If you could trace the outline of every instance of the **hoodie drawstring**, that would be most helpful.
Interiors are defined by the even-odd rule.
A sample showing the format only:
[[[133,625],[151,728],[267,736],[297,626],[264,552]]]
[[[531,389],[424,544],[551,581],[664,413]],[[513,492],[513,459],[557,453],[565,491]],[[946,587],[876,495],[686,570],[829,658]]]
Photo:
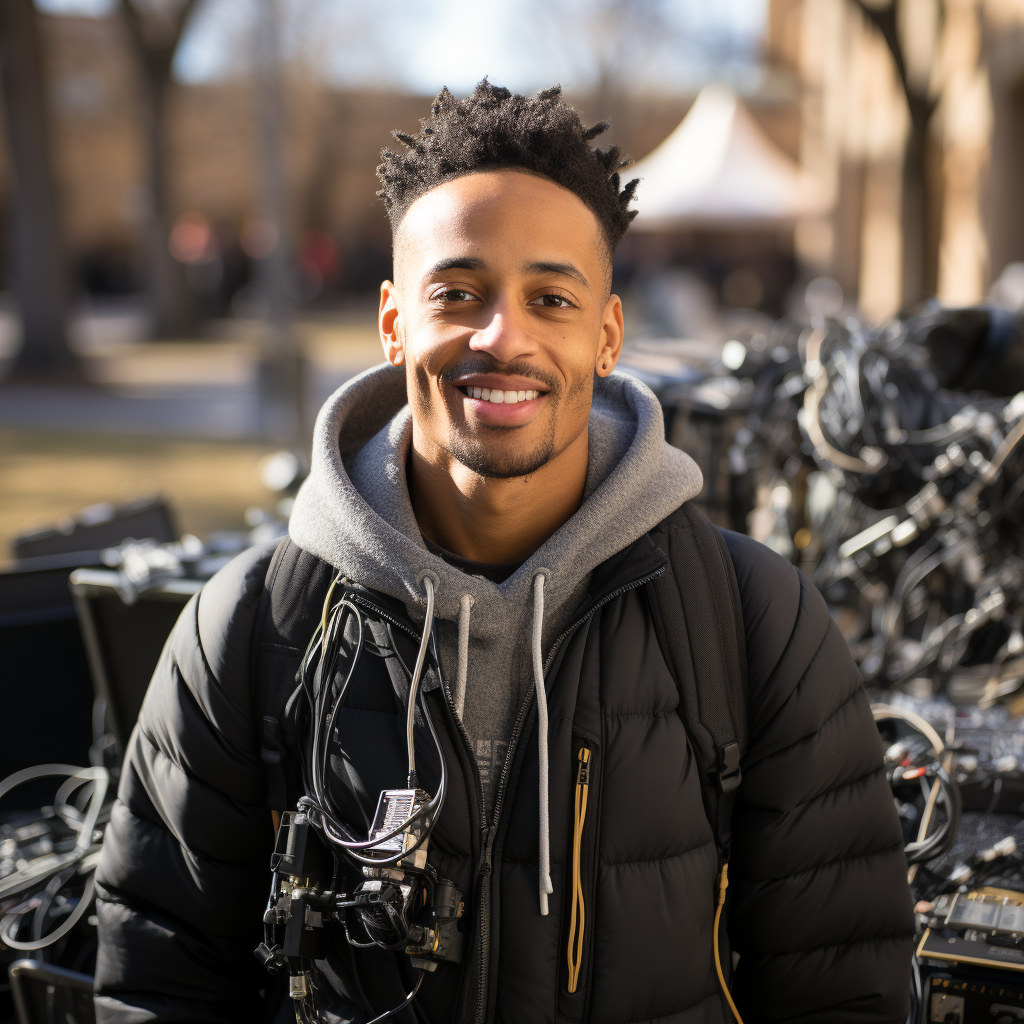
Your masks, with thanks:
[[[534,616],[532,638],[533,672],[538,709],[539,775],[539,892],[540,912],[542,916],[548,915],[548,895],[554,891],[550,875],[549,763],[548,738],[548,714],[544,678],[542,643],[544,615],[544,583],[546,572],[540,571],[534,577]]]
[[[410,683],[408,699],[407,722],[408,787],[412,789],[418,788],[418,779],[415,762],[414,730],[416,701],[432,630],[434,614],[434,580],[427,576],[422,580],[426,591],[426,607],[424,623],[421,639],[412,677]]]
[[[539,899],[541,915],[548,915],[548,895],[554,892],[550,874],[549,758],[548,739],[548,712],[544,678],[542,640],[544,619],[544,583],[547,573],[542,569],[534,577],[534,613],[531,643],[534,684],[538,707],[539,777]],[[453,701],[460,720],[463,716],[467,685],[469,653],[471,609],[475,601],[471,594],[462,594],[458,622],[458,653],[456,683]],[[427,587],[428,620],[433,618],[433,590],[431,579],[425,578]],[[414,675],[418,679],[418,671]]]
[[[454,701],[458,717],[462,721],[463,715],[467,684],[470,632],[470,611],[474,603],[474,598],[469,594],[463,594],[461,598],[458,625],[458,655],[456,685]]]

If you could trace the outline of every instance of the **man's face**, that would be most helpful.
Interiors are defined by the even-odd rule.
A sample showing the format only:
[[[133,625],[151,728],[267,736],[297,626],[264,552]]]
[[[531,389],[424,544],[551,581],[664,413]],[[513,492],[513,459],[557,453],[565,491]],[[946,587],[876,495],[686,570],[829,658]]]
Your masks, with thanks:
[[[433,189],[410,206],[395,238],[395,281],[382,284],[380,330],[389,360],[406,365],[416,451],[434,463],[453,459],[482,477],[528,476],[560,454],[587,429],[595,371],[604,376],[614,368],[622,341],[621,303],[610,293],[607,249],[596,217],[575,194],[545,179],[517,171],[500,170],[467,175]]]

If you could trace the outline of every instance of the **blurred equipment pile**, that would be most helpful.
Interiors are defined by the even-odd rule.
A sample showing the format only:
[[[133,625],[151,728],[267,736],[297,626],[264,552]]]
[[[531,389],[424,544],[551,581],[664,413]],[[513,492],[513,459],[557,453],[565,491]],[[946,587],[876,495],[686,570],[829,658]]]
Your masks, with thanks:
[[[672,441],[697,436],[706,471],[705,508],[724,525],[748,532],[800,566],[822,592],[865,677],[884,747],[886,772],[901,819],[919,923],[910,1022],[1024,1021],[1024,845],[1024,333],[1017,315],[1002,309],[934,309],[876,330],[852,318],[841,321],[817,315],[810,330],[783,321],[726,341],[719,362],[698,377],[657,380]]]
[[[729,452],[729,463],[753,500],[748,520],[751,533],[800,564],[824,594],[870,686],[880,690],[901,689],[921,698],[941,693],[955,703],[989,707],[1018,691],[1024,678],[1024,501],[1024,343],[1015,328],[983,310],[934,313],[875,332],[852,319],[843,324],[825,321],[800,339],[791,359],[766,368],[755,381],[755,400]],[[986,387],[984,391],[944,387],[963,383]]]
[[[0,574],[0,646],[6,658],[0,691],[12,730],[0,760],[0,805],[0,963],[6,970],[10,986],[0,985],[0,1023],[93,1024],[92,979],[97,948],[93,877],[117,787],[121,761],[160,652],[183,607],[212,575],[241,551],[284,536],[294,495],[306,472],[303,462],[286,450],[267,457],[262,464],[263,483],[278,499],[270,512],[254,507],[246,511],[247,530],[215,532],[204,541],[187,533],[176,540],[169,508],[161,498],[119,506],[104,504],[87,509],[55,527],[38,530],[11,542],[18,560]],[[26,766],[46,755],[87,759],[89,767],[54,763]],[[52,776],[66,777],[54,795]]]

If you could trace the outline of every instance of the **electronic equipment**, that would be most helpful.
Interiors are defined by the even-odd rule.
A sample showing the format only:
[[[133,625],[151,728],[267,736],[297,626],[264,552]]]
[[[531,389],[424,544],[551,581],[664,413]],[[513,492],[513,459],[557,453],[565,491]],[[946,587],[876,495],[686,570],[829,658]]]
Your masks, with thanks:
[[[271,866],[271,889],[264,918],[265,936],[255,954],[270,971],[288,970],[289,990],[299,1023],[326,1021],[316,1001],[316,961],[324,958],[330,929],[356,948],[378,947],[407,954],[419,976],[404,1001],[370,1022],[375,1024],[397,1013],[415,999],[425,975],[443,962],[462,962],[465,899],[452,881],[438,876],[427,857],[430,835],[443,806],[447,790],[447,767],[438,735],[420,685],[432,629],[434,602],[432,582],[427,578],[426,614],[407,697],[406,726],[408,770],[406,787],[382,790],[368,835],[362,838],[343,822],[327,786],[330,738],[349,683],[368,643],[363,613],[348,590],[334,598],[340,575],[328,590],[321,619],[299,667],[296,707],[299,715],[304,793],[296,810],[282,815]],[[436,747],[440,768],[438,791],[433,797],[419,785],[414,735],[417,708],[423,717]]]
[[[984,887],[967,893],[942,894],[923,915],[927,924],[915,952],[923,974],[924,1002],[928,1020],[951,1024],[964,1024],[1024,1021],[1024,893],[992,887]]]
[[[69,586],[69,576],[77,567],[96,568],[103,566],[102,548],[119,543],[130,535],[168,540],[174,534],[170,509],[163,499],[146,499],[121,505],[105,504],[90,507],[54,526],[26,532],[8,542],[17,562],[0,569],[0,655],[4,661],[0,679],[0,700],[6,721],[18,726],[7,729],[0,751],[0,779],[30,764],[49,761],[88,764],[93,736],[90,726],[94,696],[88,659]],[[37,808],[46,801],[45,788],[35,783],[19,788],[3,802],[2,811]]]
[[[85,974],[35,960],[23,959],[11,963],[8,974],[18,1024],[51,1024],[56,1021],[66,1024],[95,1024],[95,1012],[93,1002],[93,978]]]
[[[1024,1019],[1024,986],[1014,983],[1016,978],[1003,973],[965,970],[954,975],[941,971],[924,975],[923,984],[925,1015],[923,1019],[928,1024],[1017,1024]]]
[[[463,935],[459,928],[465,901],[453,883],[427,870],[426,847],[422,829],[400,828],[427,798],[422,791],[383,792],[371,836],[382,840],[377,848],[382,854],[409,853],[391,867],[362,867],[363,879],[348,891],[335,891],[332,880],[337,877],[333,857],[302,811],[283,814],[272,862],[275,880],[264,918],[267,935],[256,954],[268,968],[289,968],[291,998],[303,1001],[312,997],[311,961],[324,958],[327,928],[334,922],[353,946],[378,945],[407,952],[414,967],[431,972],[442,961],[461,962]]]
[[[93,697],[87,660],[68,586],[69,572],[81,562],[67,556],[54,556],[0,569],[0,705],[6,727],[0,750],[0,779],[38,761],[69,761],[87,764],[92,736],[90,725]],[[0,806],[2,812],[40,807],[49,799],[46,787],[30,784],[5,797]]]
[[[8,541],[12,552],[18,560],[44,556],[88,552],[92,553],[120,544],[127,538],[150,538],[159,543],[172,541],[177,535],[173,522],[170,507],[164,499],[158,497],[140,499],[122,504],[102,503],[80,510],[74,517],[66,517],[61,523],[25,532]],[[78,564],[90,564],[91,559]]]
[[[96,694],[105,703],[107,727],[119,751],[123,752],[135,723],[147,688],[165,642],[187,601],[202,588],[202,580],[188,578],[173,579],[141,592],[132,604],[126,605],[121,595],[121,580],[118,573],[109,569],[80,569],[71,574],[70,585]]]

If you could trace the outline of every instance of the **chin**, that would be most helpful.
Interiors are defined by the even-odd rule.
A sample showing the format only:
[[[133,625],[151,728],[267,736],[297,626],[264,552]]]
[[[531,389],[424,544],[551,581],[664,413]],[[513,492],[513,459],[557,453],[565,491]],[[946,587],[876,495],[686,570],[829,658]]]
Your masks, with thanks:
[[[448,451],[457,461],[481,477],[499,479],[510,479],[528,476],[538,471],[555,456],[553,445],[545,443],[526,451],[520,449],[510,450],[510,446],[466,443],[460,440],[448,447]]]

